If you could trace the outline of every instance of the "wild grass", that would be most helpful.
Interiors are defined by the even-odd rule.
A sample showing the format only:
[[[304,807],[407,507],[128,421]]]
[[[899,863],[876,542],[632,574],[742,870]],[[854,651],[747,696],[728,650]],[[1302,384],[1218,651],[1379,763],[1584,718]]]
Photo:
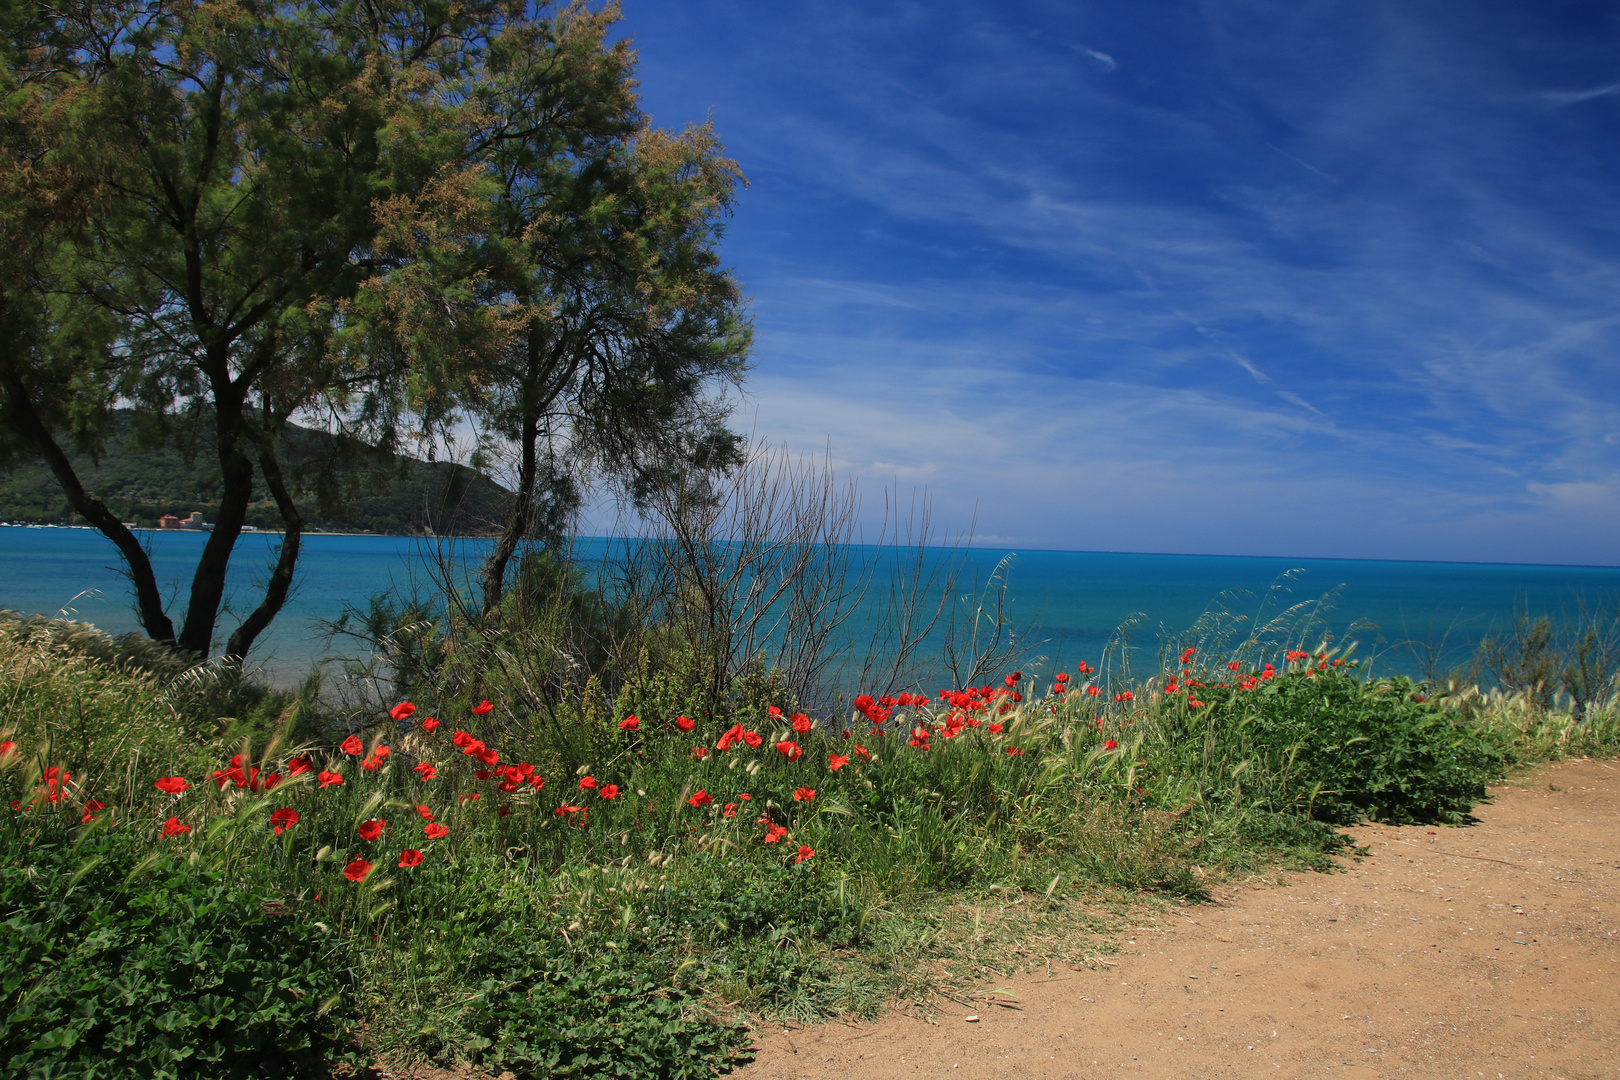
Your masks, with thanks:
[[[1326,867],[1343,843],[1330,823],[1358,819],[1460,821],[1504,770],[1556,756],[1620,750],[1620,701],[1589,705],[1581,722],[1532,698],[1368,679],[1332,649],[1210,633],[1165,649],[1158,671],[1129,681],[1121,670],[1002,676],[976,687],[856,698],[853,710],[808,716],[768,674],[728,695],[721,715],[689,715],[682,703],[715,701],[708,673],[646,663],[613,700],[594,691],[533,711],[456,696],[343,717],[342,742],[315,738],[317,700],[282,698],[141,666],[88,628],[18,621],[0,625],[0,781],[13,805],[0,828],[0,918],[10,927],[0,978],[8,1000],[0,1043],[61,1073],[92,1068],[157,1075],[211,1075],[239,1047],[302,1047],[255,1060],[259,1075],[298,1075],[346,1056],[458,1063],[520,1075],[706,1076],[743,1056],[758,1019],[871,1015],[893,1001],[980,1000],[1018,969],[1105,962],[1114,931],[1161,905],[1195,901],[1225,879],[1287,867]],[[136,970],[166,1010],[71,1010],[71,1000],[126,1000]],[[222,927],[234,918],[260,947],[244,951]],[[183,962],[152,944],[200,942]],[[185,1057],[186,1046],[214,1047],[211,1067]],[[99,921],[92,940],[76,930],[91,910]],[[241,1008],[249,987],[278,987]],[[137,1036],[161,1020],[164,1038]]]

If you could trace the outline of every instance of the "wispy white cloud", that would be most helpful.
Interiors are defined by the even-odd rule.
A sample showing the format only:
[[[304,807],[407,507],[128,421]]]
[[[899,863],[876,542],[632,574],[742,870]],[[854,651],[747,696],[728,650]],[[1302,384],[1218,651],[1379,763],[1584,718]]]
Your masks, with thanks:
[[[1111,72],[1116,71],[1118,64],[1114,57],[1106,53],[1084,46],[1076,46],[1077,51],[1100,64],[1106,71]]]
[[[1555,107],[1561,107],[1600,98],[1620,95],[1620,83],[1612,83],[1607,85],[1591,89],[1571,91],[1540,91],[1534,95],[1536,99]]]
[[[1434,12],[1391,3],[1304,6],[1286,19],[1270,6],[1200,4],[1170,29],[1095,8],[1078,9],[1074,23],[1026,33],[1031,16],[969,3],[926,18],[916,9],[834,8],[837,33],[806,36],[796,24],[758,51],[772,66],[750,68],[721,127],[754,178],[730,248],[757,300],[759,365],[749,392],[763,431],[815,449],[829,439],[842,464],[874,481],[913,476],[961,515],[994,503],[1001,532],[1054,546],[1620,562],[1614,511],[1567,492],[1603,492],[1620,471],[1620,265],[1614,147],[1581,142],[1585,113],[1544,108],[1620,94],[1620,83],[1587,91],[1541,92],[1504,45]],[[814,38],[814,64],[771,52]],[[1072,42],[1108,40],[1108,54]]]
[[[1333,183],[1338,183],[1339,179],[1268,141],[1267,146],[1278,154],[1297,165]]]

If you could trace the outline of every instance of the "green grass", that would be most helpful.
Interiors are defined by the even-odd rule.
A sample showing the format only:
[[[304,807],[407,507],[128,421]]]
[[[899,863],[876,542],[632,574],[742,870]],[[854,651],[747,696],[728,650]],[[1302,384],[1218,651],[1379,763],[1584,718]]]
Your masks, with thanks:
[[[1285,868],[1326,868],[1343,843],[1331,823],[1361,819],[1460,822],[1504,769],[1557,755],[1613,753],[1620,734],[1613,708],[1578,726],[1518,699],[1440,694],[1406,682],[1369,680],[1326,656],[1239,665],[1186,663],[1138,684],[1088,693],[1081,675],[1061,695],[1023,680],[927,703],[873,702],[848,716],[816,717],[807,732],[760,706],[735,717],[750,738],[727,739],[720,723],[681,728],[677,684],[631,730],[623,713],[591,700],[532,725],[456,702],[434,732],[422,721],[442,703],[418,701],[412,717],[371,716],[349,749],[311,738],[317,704],[175,673],[83,628],[34,622],[0,626],[0,736],[18,744],[0,765],[8,810],[0,827],[0,917],[13,936],[1,972],[0,1049],[11,1075],[258,1075],[229,1053],[284,1044],[286,1075],[315,1074],[339,1058],[456,1063],[523,1076],[706,1076],[746,1056],[751,1021],[873,1014],[891,1002],[974,996],[1020,968],[1098,962],[1119,926],[1154,906],[1195,901],[1221,880]],[[78,1002],[71,1046],[44,1034]],[[88,936],[68,929],[92,910],[100,921]],[[186,779],[179,795],[155,787],[167,775]]]

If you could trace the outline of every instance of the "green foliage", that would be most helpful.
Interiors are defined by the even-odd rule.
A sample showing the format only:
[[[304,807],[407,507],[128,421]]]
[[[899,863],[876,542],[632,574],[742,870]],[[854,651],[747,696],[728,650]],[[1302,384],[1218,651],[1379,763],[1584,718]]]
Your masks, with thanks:
[[[256,734],[263,740],[275,729],[298,733],[299,712],[290,696],[252,683],[235,667],[193,664],[137,633],[113,637],[82,623],[0,611],[0,686],[6,687],[7,703],[0,720],[0,735],[40,749],[51,762],[93,779],[98,789],[126,778],[119,775],[134,756],[150,767],[195,771],[216,755],[206,742],[224,735],[234,739]]]
[[[735,1010],[808,1019],[877,1009],[890,995],[926,996],[981,935],[958,916],[992,895],[1064,926],[1077,896],[1159,893],[1195,899],[1222,878],[1281,865],[1325,868],[1344,842],[1331,824],[1363,819],[1460,822],[1510,760],[1620,747],[1620,715],[1597,710],[1584,725],[1551,718],[1528,698],[1440,695],[1410,682],[1369,680],[1323,655],[1298,654],[1281,668],[1188,671],[1089,695],[1083,673],[1061,693],[1015,677],[939,699],[860,699],[849,718],[799,716],[769,669],[729,682],[721,708],[698,713],[714,674],[675,638],[649,634],[615,692],[558,678],[551,713],[529,714],[513,642],[492,638],[465,654],[432,652],[411,710],[360,709],[347,715],[356,743],[287,745],[270,733],[193,742],[193,754],[127,753],[112,770],[61,736],[25,742],[0,763],[0,785],[19,806],[4,820],[11,943],[48,940],[52,955],[95,967],[94,941],[115,941],[169,999],[199,1000],[189,1039],[204,1056],[282,1039],[310,1061],[343,1053],[336,1016],[367,1032],[363,1054],[509,1071],[516,1076],[702,1077],[741,1059],[747,1041]],[[15,633],[41,656],[36,681],[60,664],[59,690],[83,683],[91,731],[129,725],[129,750],[211,724],[138,663],[139,647],[90,637],[70,650],[71,626]],[[72,1046],[22,1032],[42,1076],[80,1067],[70,1053],[118,1053],[95,1017],[171,1025],[170,1014],[127,999],[77,1018]],[[549,595],[535,642],[563,627],[612,627],[620,616],[556,581],[508,596]],[[158,936],[116,928],[172,918],[202,959],[159,972]],[[0,705],[0,730],[20,731],[50,705],[16,675],[24,690]],[[17,1024],[62,1024],[67,990],[30,999]],[[81,939],[65,929],[93,909],[97,936]],[[173,817],[191,830],[158,840],[153,824]],[[212,1034],[224,1022],[249,1025],[235,1042]],[[184,792],[158,791],[155,779],[185,776]],[[143,1054],[179,1043],[141,1039]],[[242,924],[227,948],[217,927]]]
[[[0,1058],[7,1077],[287,1077],[324,1075],[341,1035],[340,1025],[322,1006],[342,983],[324,933],[307,920],[281,914],[272,896],[215,878],[170,855],[144,859],[150,843],[125,830],[95,831],[75,844],[56,838],[25,842],[14,825],[0,834]]]
[[[1270,681],[1251,691],[1216,688],[1203,689],[1207,711],[1182,719],[1188,734],[1197,737],[1202,726],[1223,746],[1234,740],[1259,769],[1279,779],[1271,797],[1278,808],[1297,806],[1319,820],[1346,824],[1368,819],[1391,823],[1432,822],[1460,823],[1486,794],[1486,784],[1500,776],[1506,757],[1494,738],[1459,722],[1455,714],[1410,680],[1372,681],[1339,667]]]

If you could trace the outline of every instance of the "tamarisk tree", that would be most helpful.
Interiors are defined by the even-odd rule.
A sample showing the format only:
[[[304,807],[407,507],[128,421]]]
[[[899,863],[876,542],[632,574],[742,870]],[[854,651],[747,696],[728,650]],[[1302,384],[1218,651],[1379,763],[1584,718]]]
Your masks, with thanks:
[[[561,537],[590,484],[605,483],[643,506],[651,492],[730,468],[741,460],[741,439],[728,428],[723,388],[742,379],[752,335],[743,294],[715,251],[742,177],[707,124],[674,134],[652,128],[640,110],[633,79],[635,57],[627,42],[607,43],[619,10],[575,5],[548,19],[509,23],[470,94],[468,144],[487,172],[477,234],[414,232],[412,259],[362,294],[370,334],[367,355],[397,354],[408,376],[376,384],[404,395],[396,407],[427,419],[459,412],[477,422],[485,441],[514,461],[514,491],[483,570],[482,609],[487,616],[500,606],[510,561],[526,541],[552,542]],[[468,335],[463,311],[502,311],[500,334]]]
[[[605,477],[634,495],[695,469],[724,468],[739,455],[713,384],[741,377],[750,335],[740,291],[714,251],[740,175],[706,126],[675,136],[651,129],[637,107],[629,45],[606,42],[617,7],[533,7],[519,0],[370,0],[352,5],[313,0],[97,0],[51,7],[0,1],[5,99],[0,104],[5,251],[0,258],[0,463],[35,454],[47,462],[76,511],[116,543],[134,584],[139,619],[149,636],[201,657],[213,648],[229,564],[257,486],[274,500],[285,530],[263,593],[225,640],[225,655],[240,660],[286,602],[300,550],[300,493],[282,472],[277,448],[294,417],[321,416],[388,446],[467,416],[517,451],[516,491],[485,571],[485,609],[498,605],[507,564],[525,538],[552,535],[590,477]],[[68,448],[101,452],[118,409],[134,408],[137,439],[211,445],[219,469],[218,502],[176,628],[142,545],[74,471]]]

